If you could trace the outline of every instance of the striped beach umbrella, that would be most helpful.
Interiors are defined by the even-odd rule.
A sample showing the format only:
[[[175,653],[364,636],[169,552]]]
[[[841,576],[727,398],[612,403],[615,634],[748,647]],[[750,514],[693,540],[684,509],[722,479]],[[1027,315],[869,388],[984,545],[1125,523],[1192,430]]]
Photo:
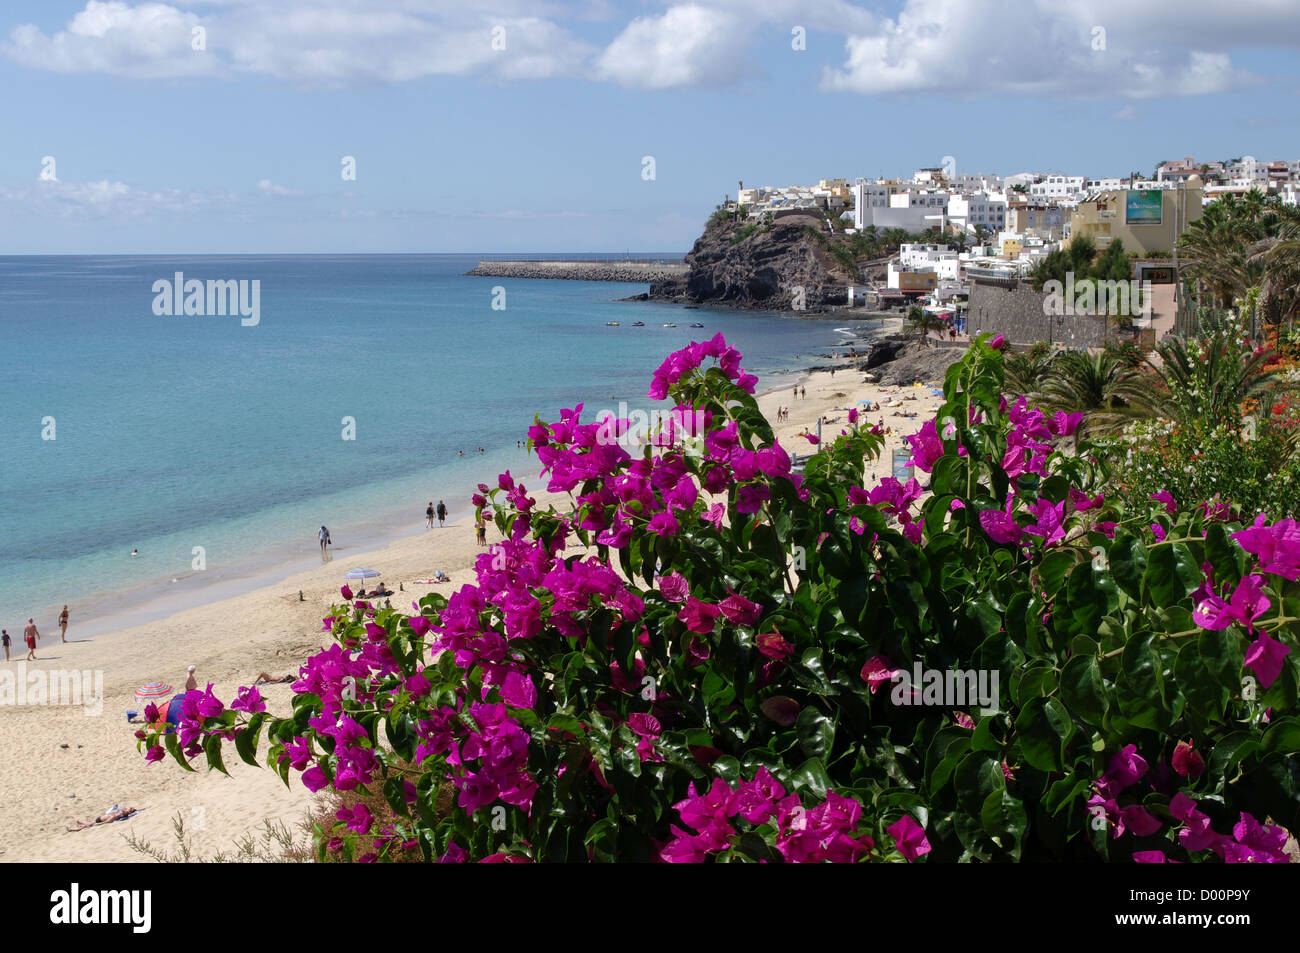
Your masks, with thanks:
[[[383,574],[376,570],[367,568],[355,568],[345,574],[345,579],[356,580],[362,580],[380,577]]]
[[[145,702],[157,700],[171,695],[173,690],[170,684],[159,681],[154,681],[137,688],[134,696],[139,700]]]

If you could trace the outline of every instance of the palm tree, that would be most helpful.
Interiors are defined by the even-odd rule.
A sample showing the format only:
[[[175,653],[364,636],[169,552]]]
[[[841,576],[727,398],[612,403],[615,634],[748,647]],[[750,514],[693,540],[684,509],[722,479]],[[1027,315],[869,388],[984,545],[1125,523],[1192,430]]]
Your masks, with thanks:
[[[1137,417],[1149,415],[1156,401],[1150,382],[1138,371],[1130,367],[1113,352],[1103,351],[1094,355],[1081,352],[1064,352],[1053,363],[1053,374],[1041,388],[1042,404],[1047,411],[1084,412],[1085,416],[1080,426],[1078,440],[1090,435],[1114,434]]]
[[[1264,369],[1275,355],[1270,351],[1252,348],[1242,340],[1240,328],[1220,315],[1208,313],[1201,317],[1200,332],[1195,340],[1188,342],[1172,337],[1164,339],[1156,348],[1159,360],[1150,363],[1169,391],[1159,403],[1159,409],[1167,416],[1179,423],[1212,429],[1221,425],[1239,425],[1244,404],[1261,400],[1270,406],[1273,391],[1288,387],[1279,369]]]
[[[928,346],[928,334],[932,331],[940,330],[946,326],[944,321],[937,316],[927,312],[922,307],[914,305],[909,308],[906,317],[907,324],[918,332],[919,338],[923,346]]]
[[[1026,350],[1009,352],[1004,359],[1004,387],[1007,394],[1038,395],[1054,364],[1054,355],[1048,342],[1038,342]]]

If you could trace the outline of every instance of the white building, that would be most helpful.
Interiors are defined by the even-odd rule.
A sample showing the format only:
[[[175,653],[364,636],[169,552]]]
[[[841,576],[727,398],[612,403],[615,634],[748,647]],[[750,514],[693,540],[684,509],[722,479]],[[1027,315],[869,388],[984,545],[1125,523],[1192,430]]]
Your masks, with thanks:
[[[1031,197],[1061,201],[1076,201],[1084,194],[1085,178],[1081,176],[1069,176],[1058,174],[1046,174],[1029,186],[1029,193]]]
[[[959,254],[945,245],[933,244],[905,243],[900,246],[898,271],[921,273],[922,272],[935,272],[940,280],[957,280],[960,268]]]
[[[996,197],[984,192],[950,196],[947,211],[949,220],[952,225],[973,234],[977,227],[989,232],[997,231],[1005,225],[1007,205],[1005,197]]]

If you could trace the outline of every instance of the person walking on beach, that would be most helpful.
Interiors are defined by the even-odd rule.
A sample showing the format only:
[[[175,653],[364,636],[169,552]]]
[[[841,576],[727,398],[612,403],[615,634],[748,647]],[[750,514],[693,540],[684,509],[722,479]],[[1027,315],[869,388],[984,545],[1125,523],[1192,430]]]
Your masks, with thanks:
[[[26,643],[29,649],[28,660],[37,660],[34,654],[37,640],[40,636],[33,619],[29,618],[28,622],[24,629],[24,634]]]
[[[65,604],[58,618],[58,621],[61,629],[62,637],[62,642],[66,643],[66,633],[69,617],[69,613],[68,606]]]
[[[448,513],[448,510],[444,502],[441,500],[437,503],[436,512],[440,528],[442,528]]]
[[[5,655],[5,660],[6,662],[10,661],[10,652],[11,640],[7,630],[0,630],[0,642],[2,642]]]
[[[432,529],[435,515],[434,507],[432,501],[430,501],[426,509],[426,527]]]
[[[801,386],[800,391],[801,391],[800,396],[802,399],[806,399],[806,386]]]
[[[794,399],[798,399],[799,395],[799,389],[797,385],[792,388],[793,392]]]
[[[318,533],[318,538],[322,552],[326,551],[327,546],[331,543],[330,535],[326,526],[322,525]]]
[[[187,679],[185,685],[186,692],[190,691],[197,690],[197,681],[195,676],[196,666],[194,665],[190,665],[187,670]]]
[[[481,517],[480,517],[475,526],[478,545],[481,547],[486,547],[486,527]]]

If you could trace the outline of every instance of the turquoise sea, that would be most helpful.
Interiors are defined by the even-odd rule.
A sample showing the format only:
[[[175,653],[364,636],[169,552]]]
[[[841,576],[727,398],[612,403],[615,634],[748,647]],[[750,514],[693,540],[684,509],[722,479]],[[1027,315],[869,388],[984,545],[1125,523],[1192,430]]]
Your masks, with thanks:
[[[5,344],[0,371],[0,624],[15,636],[29,615],[50,632],[61,604],[70,603],[74,626],[159,599],[196,601],[206,586],[251,584],[257,573],[319,564],[318,527],[329,526],[339,564],[396,536],[423,531],[425,504],[443,498],[455,517],[468,512],[473,486],[508,468],[536,484],[537,460],[516,447],[536,413],[549,420],[581,400],[588,410],[654,407],[645,397],[651,373],[666,353],[719,330],[742,351],[762,390],[781,385],[845,339],[833,322],[615,300],[647,290],[645,285],[463,277],[478,255],[358,256],[0,257],[0,324]],[[259,281],[257,324],[235,315],[155,314],[155,282],[174,282],[178,272],[191,281]],[[505,309],[491,308],[497,286],[505,289]],[[354,420],[354,439],[344,439],[345,418]],[[204,569],[194,568],[200,546]]]

